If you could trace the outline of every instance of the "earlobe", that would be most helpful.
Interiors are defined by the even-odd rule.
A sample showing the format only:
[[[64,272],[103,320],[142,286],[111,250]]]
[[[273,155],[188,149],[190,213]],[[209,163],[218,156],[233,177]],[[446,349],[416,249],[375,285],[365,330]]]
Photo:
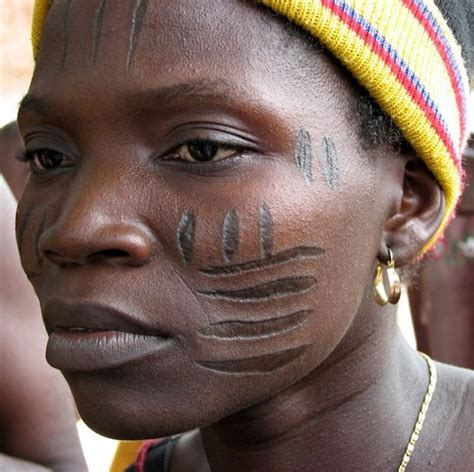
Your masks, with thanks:
[[[421,253],[422,249],[438,228],[442,220],[445,207],[445,200],[444,195],[434,176],[426,167],[422,161],[416,158],[412,158],[407,161],[405,166],[402,197],[397,211],[385,222],[380,254],[385,255],[387,251],[386,246],[390,247],[394,253],[397,267],[402,267],[410,263]]]

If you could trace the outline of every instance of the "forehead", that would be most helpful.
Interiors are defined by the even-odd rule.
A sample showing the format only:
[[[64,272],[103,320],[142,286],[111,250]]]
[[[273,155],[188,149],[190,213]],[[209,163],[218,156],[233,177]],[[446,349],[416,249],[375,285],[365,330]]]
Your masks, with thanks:
[[[121,2],[98,0],[56,0],[48,17],[32,86],[33,91],[53,98],[62,93],[87,98],[92,86],[95,93],[115,95],[133,90],[167,86],[188,81],[214,84],[220,82],[236,89],[259,89],[259,97],[272,91],[292,98],[296,87],[301,95],[315,85],[327,92],[341,88],[340,79],[331,62],[320,52],[311,47],[302,39],[293,35],[283,20],[253,2],[238,0],[197,1],[193,0],[128,0]],[[302,96],[304,102],[310,97]]]

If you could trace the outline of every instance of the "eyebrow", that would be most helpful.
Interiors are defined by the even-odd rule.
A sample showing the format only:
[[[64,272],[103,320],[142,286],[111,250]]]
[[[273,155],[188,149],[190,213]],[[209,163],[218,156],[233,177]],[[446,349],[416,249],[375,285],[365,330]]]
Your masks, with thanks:
[[[196,80],[196,81],[185,82],[163,87],[157,89],[143,90],[132,93],[129,98],[130,103],[136,105],[143,105],[144,108],[164,106],[163,105],[191,99],[195,101],[234,102],[234,103],[240,98],[245,99],[246,104],[253,101],[233,85],[223,80],[211,81]]]
[[[126,92],[126,98],[127,104],[133,107],[141,107],[146,109],[163,107],[163,106],[192,99],[195,102],[207,102],[212,101],[220,104],[227,103],[236,103],[244,98],[246,105],[251,104],[258,105],[258,103],[247,96],[233,85],[223,80],[213,81],[196,80],[153,89]],[[47,100],[31,94],[26,94],[20,102],[19,107],[19,115],[25,112],[31,112],[40,115],[47,115],[50,108]]]

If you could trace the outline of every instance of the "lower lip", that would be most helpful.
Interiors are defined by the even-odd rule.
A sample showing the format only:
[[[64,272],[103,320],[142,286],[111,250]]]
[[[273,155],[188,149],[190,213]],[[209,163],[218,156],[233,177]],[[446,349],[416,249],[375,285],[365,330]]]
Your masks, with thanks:
[[[64,371],[90,371],[108,369],[118,367],[162,351],[170,345],[171,339],[162,337],[114,331],[98,331],[86,332],[62,330],[55,330],[50,334],[47,346],[46,355],[49,365]]]

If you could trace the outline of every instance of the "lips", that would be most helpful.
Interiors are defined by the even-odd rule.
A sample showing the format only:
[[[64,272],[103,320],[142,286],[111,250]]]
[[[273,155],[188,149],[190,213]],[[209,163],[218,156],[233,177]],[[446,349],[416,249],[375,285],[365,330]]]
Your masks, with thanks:
[[[48,361],[52,366],[64,371],[88,371],[108,369],[118,367],[152,355],[161,355],[172,342],[172,337],[167,333],[159,332],[144,325],[128,314],[113,307],[92,303],[73,303],[53,298],[46,303],[43,312],[44,320],[49,337],[46,355]]]

